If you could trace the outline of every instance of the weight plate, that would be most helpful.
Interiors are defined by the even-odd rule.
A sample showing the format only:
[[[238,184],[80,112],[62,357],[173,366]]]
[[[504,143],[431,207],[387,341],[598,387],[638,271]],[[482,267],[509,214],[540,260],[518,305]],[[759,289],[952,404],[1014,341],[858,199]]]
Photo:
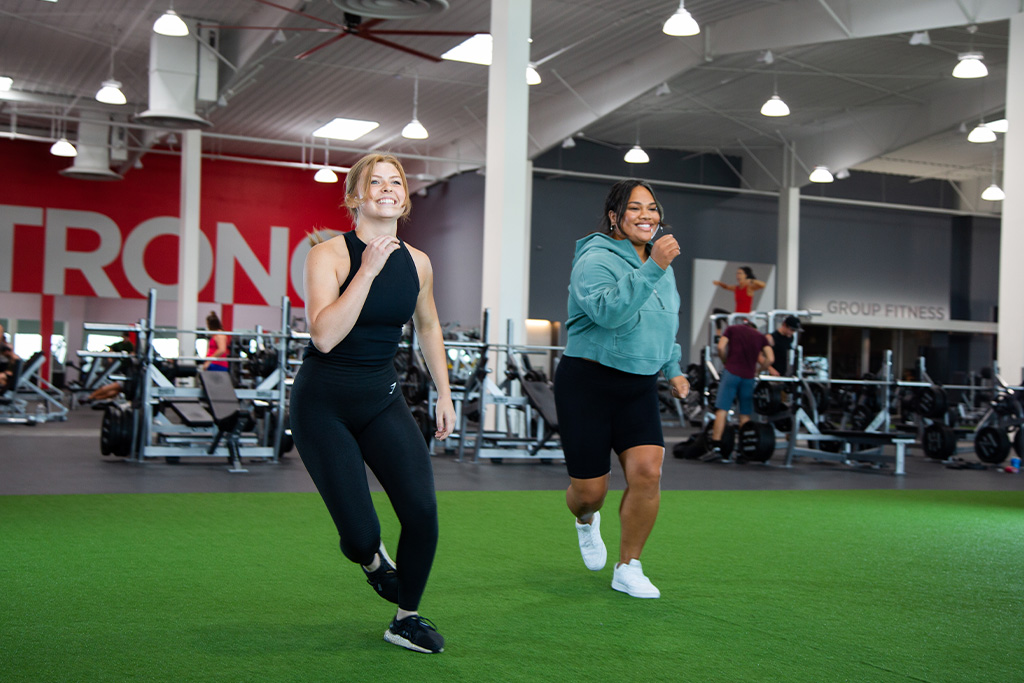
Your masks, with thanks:
[[[946,413],[948,405],[946,395],[943,387],[934,386],[924,387],[919,389],[916,395],[916,412],[926,417],[933,418],[937,418],[942,416]]]
[[[987,426],[980,429],[976,434],[974,444],[976,454],[983,463],[992,464],[998,464],[1004,461],[1010,450],[1010,441],[1006,432],[994,426]]]
[[[954,430],[946,425],[937,423],[933,423],[925,428],[922,439],[922,447],[926,456],[933,459],[944,460],[952,456],[956,449],[957,439]]]
[[[100,443],[101,455],[109,455],[113,452],[114,432],[119,428],[120,416],[120,410],[115,404],[108,404],[104,410],[101,426]]]
[[[775,448],[774,430],[770,425],[749,421],[740,427],[738,441],[738,459],[743,462],[765,462],[771,458]]]
[[[759,381],[755,386],[753,394],[753,401],[755,412],[762,415],[770,415],[779,412],[779,407],[781,404],[781,391],[777,386],[772,383],[764,381]]]

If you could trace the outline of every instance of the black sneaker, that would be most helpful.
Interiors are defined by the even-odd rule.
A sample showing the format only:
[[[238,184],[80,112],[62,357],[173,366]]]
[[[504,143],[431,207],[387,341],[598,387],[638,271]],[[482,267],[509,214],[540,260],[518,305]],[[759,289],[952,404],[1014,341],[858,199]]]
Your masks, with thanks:
[[[433,622],[419,615],[412,615],[399,621],[396,616],[383,636],[386,641],[417,652],[426,653],[439,653],[444,651],[444,638],[437,632]]]
[[[368,582],[380,596],[391,603],[398,604],[399,594],[399,589],[396,569],[381,544],[381,549],[379,553],[380,564],[376,570],[370,571],[362,567]]]

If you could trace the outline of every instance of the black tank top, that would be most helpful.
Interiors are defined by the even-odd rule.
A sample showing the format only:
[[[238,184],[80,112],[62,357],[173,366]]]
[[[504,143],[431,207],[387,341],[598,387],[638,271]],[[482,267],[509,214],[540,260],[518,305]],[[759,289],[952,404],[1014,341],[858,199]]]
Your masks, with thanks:
[[[400,247],[391,254],[372,284],[355,325],[346,337],[327,353],[322,353],[310,343],[305,353],[306,357],[314,355],[337,364],[376,367],[393,361],[404,325],[412,318],[419,292],[419,280],[415,264],[407,247],[400,241]],[[366,247],[353,230],[343,234],[347,246],[350,260],[349,274],[339,290],[343,294],[361,265],[362,256]]]

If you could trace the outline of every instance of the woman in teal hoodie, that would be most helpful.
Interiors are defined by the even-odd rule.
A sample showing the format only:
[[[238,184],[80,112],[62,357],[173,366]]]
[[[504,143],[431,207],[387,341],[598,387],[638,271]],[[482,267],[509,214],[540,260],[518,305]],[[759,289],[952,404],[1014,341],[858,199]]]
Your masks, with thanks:
[[[654,239],[662,227],[663,210],[648,182],[633,179],[616,182],[607,196],[600,230],[578,241],[570,279],[566,348],[555,375],[555,396],[562,445],[570,481],[565,500],[576,521],[580,550],[587,568],[597,572],[605,566],[607,552],[600,535],[600,513],[608,488],[612,449],[617,453],[627,484],[620,507],[621,537],[619,555],[613,574],[612,588],[638,598],[658,598],[661,593],[644,574],[639,558],[657,517],[664,447],[657,393],[658,372],[665,374],[674,396],[682,399],[690,388],[680,368],[681,350],[676,338],[680,300],[671,263],[681,253],[677,241],[670,233]]]

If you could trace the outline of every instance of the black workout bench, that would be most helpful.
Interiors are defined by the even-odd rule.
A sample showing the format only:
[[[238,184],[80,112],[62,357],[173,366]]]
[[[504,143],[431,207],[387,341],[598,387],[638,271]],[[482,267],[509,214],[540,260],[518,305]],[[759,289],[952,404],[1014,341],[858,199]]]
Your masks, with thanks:
[[[821,430],[820,434],[800,433],[795,439],[788,442],[785,466],[791,467],[794,456],[800,455],[822,460],[845,462],[852,460],[868,462],[895,462],[895,475],[905,475],[905,461],[906,447],[917,442],[914,438],[903,435],[849,430]],[[832,452],[819,449],[822,442],[831,442],[840,444],[840,452]],[[819,445],[818,449],[797,447],[795,442],[800,440],[815,442]],[[887,455],[880,452],[883,446],[895,446],[895,455]],[[849,446],[868,446],[874,452],[864,451],[852,452]]]

